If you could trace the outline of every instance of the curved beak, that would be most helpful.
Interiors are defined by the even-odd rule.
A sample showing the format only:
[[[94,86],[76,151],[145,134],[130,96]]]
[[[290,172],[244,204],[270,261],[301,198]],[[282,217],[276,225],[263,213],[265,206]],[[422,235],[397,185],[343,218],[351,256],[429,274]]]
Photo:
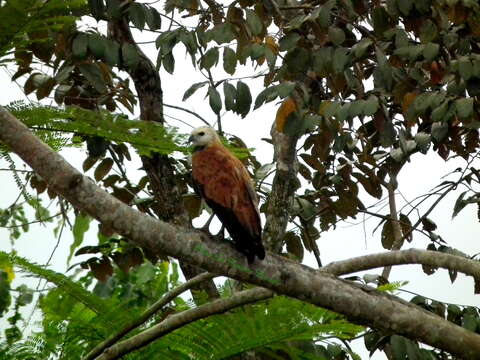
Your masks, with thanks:
[[[192,134],[188,139],[188,143],[192,143],[194,139],[194,137]]]

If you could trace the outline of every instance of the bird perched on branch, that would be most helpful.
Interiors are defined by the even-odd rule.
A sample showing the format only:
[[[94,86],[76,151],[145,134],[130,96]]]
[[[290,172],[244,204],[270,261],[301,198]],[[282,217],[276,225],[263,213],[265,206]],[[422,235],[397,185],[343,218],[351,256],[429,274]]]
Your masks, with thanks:
[[[255,258],[264,259],[265,253],[261,238],[261,222],[258,207],[258,200],[250,177],[245,167],[240,160],[233,155],[221,142],[219,137],[214,129],[205,125],[193,130],[189,139],[195,148],[192,158],[192,176],[195,191],[203,198],[228,231],[238,250],[246,256],[249,263],[253,262]]]

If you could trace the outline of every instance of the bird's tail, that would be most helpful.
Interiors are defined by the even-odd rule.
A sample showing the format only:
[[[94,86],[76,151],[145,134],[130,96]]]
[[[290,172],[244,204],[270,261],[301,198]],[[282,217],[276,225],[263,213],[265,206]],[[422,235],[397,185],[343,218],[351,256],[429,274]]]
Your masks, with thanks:
[[[253,263],[253,262],[256,256],[260,261],[264,259],[266,254],[265,249],[262,243],[261,238],[255,238],[257,239],[253,239],[252,244],[254,246],[248,247],[250,248],[243,249],[246,256],[249,264]]]

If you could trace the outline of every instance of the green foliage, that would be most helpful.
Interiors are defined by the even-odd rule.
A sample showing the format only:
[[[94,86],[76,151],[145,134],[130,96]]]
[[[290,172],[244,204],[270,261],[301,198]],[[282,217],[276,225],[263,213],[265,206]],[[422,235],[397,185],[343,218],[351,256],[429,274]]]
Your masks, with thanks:
[[[18,60],[22,59],[22,55],[17,53],[21,48],[26,49],[32,49],[35,55],[42,60],[49,59],[53,53],[53,39],[50,38],[50,32],[55,31],[60,31],[65,27],[72,26],[78,17],[85,8],[87,0],[73,0],[66,3],[62,0],[53,0],[46,2],[39,0],[9,0],[0,4],[0,17],[2,21],[0,25],[0,63],[8,61],[4,57],[13,55],[12,48],[16,48],[17,52],[14,57]]]
[[[17,102],[6,106],[8,110],[28,126],[38,132],[59,133],[69,132],[76,135],[101,137],[119,143],[125,142],[134,146],[141,155],[150,155],[154,152],[165,154],[170,154],[175,151],[187,152],[186,148],[176,144],[185,142],[183,136],[176,133],[174,129],[168,129],[155,123],[127,119],[124,115],[118,115],[105,111],[92,111],[73,106],[63,109],[49,106],[35,105],[27,105],[21,102]],[[64,145],[75,145],[75,141],[69,140],[63,142],[55,140],[52,145],[58,149]],[[54,135],[50,135],[54,139],[59,139]]]
[[[329,343],[326,339],[332,336],[347,339],[353,337],[361,332],[363,328],[347,322],[338,315],[300,301],[282,297],[276,297],[270,300],[241,308],[224,315],[216,315],[184,327],[166,336],[152,346],[165,358],[186,358],[193,355],[196,359],[223,359],[252,350],[268,354],[274,353],[278,354],[285,353],[289,354],[291,359],[301,359],[321,353],[320,346],[314,346],[308,350],[303,349],[299,345],[306,341],[314,341]],[[188,343],[182,342],[185,338],[192,339]]]

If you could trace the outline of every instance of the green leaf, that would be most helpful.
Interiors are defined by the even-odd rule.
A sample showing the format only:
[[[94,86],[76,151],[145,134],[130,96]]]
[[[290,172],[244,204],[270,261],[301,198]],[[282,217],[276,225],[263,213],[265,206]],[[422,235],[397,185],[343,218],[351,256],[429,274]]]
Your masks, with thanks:
[[[106,44],[106,38],[103,37],[98,34],[89,34],[88,37],[88,47],[91,53],[98,59],[103,59],[104,57]]]
[[[381,35],[391,27],[391,24],[390,17],[387,12],[385,8],[381,6],[378,6],[373,9],[372,13],[372,18],[374,30],[377,34]]]
[[[102,74],[98,66],[94,64],[80,64],[78,67],[82,73],[88,81],[98,92],[102,94],[108,91],[104,81]]]
[[[128,9],[129,18],[135,27],[141,31],[144,29],[146,21],[146,10],[144,7],[144,5],[136,2],[132,2],[134,3],[131,3]]]
[[[116,0],[106,0],[106,2],[107,14],[110,19],[118,19],[122,16],[122,11],[120,7],[120,1]]]
[[[427,44],[433,41],[434,41],[437,36],[438,32],[437,27],[430,19],[425,20],[420,28],[420,33],[419,35],[421,42]]]
[[[345,40],[345,34],[342,29],[339,28],[334,26],[330,26],[332,27],[329,27],[328,34],[329,38],[335,46],[336,45],[341,45]]]
[[[223,58],[223,67],[226,73],[233,75],[235,72],[236,67],[237,63],[237,60],[235,51],[229,47],[225,47],[224,49]]]
[[[262,20],[260,18],[256,13],[256,12],[250,9],[245,9],[246,15],[246,20],[247,24],[251,31],[254,36],[258,35],[262,32],[263,28]]]
[[[399,0],[401,1],[397,1],[397,5],[400,11],[403,15],[408,15],[412,9],[413,7],[413,0]]]
[[[296,48],[290,51],[285,55],[284,62],[287,66],[289,71],[293,72],[304,73],[308,71],[309,65],[311,58],[311,53],[304,48]]]
[[[151,30],[157,30],[161,28],[161,17],[159,12],[154,8],[150,6],[147,6],[145,12],[145,16],[146,22],[150,29]]]
[[[353,51],[355,57],[360,58],[365,54],[369,46],[370,47],[373,43],[373,41],[372,40],[368,38],[364,38],[358,43],[354,46]]]
[[[72,231],[74,240],[70,247],[70,251],[69,255],[67,259],[67,263],[68,265],[76,249],[82,244],[85,234],[89,228],[91,218],[87,215],[80,213],[76,216]]]
[[[209,99],[209,103],[212,110],[217,114],[219,114],[221,109],[222,109],[222,103],[220,95],[216,89],[214,87],[210,86],[208,91]]]
[[[473,113],[474,98],[462,98],[464,99],[459,99],[455,101],[455,105],[456,111],[457,114],[460,119],[467,119],[471,117]]]
[[[437,56],[439,52],[440,47],[439,44],[435,43],[427,43],[424,48],[423,51],[423,58],[424,56],[425,60],[430,61],[434,60]]]
[[[17,286],[17,291],[21,291],[18,297],[17,298],[17,304],[20,306],[24,306],[30,304],[33,300],[33,291],[29,289],[28,289],[26,285],[22,285],[18,287]]]
[[[252,60],[255,60],[265,55],[265,45],[261,44],[254,43],[251,47],[250,56]]]
[[[397,360],[406,359],[406,342],[404,337],[397,335],[392,335],[390,339],[391,349],[393,356],[394,359]],[[400,2],[405,1],[409,1],[407,0],[403,0]]]
[[[174,70],[175,63],[175,59],[172,53],[170,52],[171,53],[164,54],[162,58],[162,63],[165,69],[168,73],[173,74]]]
[[[440,143],[441,142],[447,137],[448,133],[448,123],[444,122],[434,122],[433,124],[432,122],[431,134],[433,139]]]
[[[413,106],[415,110],[418,114],[424,114],[425,112],[429,107],[433,99],[433,97],[431,93],[422,93],[416,97],[413,103]]]
[[[467,192],[468,191],[463,191],[458,197],[455,203],[452,215],[452,219],[458,215],[458,214],[468,203],[467,201],[463,200],[465,195]]]
[[[466,314],[463,316],[462,323],[462,327],[472,332],[474,332],[476,331],[478,327],[477,322],[477,318],[474,316],[470,314]]]
[[[235,35],[232,24],[228,23],[222,23],[224,24],[219,24],[214,27],[209,33],[212,39],[219,45],[226,43],[229,43],[235,39]]]
[[[343,72],[346,66],[349,59],[348,53],[348,49],[344,48],[338,48],[334,50],[333,60],[334,58],[333,65],[333,69],[335,73],[339,73]]]
[[[68,78],[75,67],[73,65],[69,65],[65,66],[64,64],[55,75],[55,80],[57,83],[61,83],[67,79],[69,79]]]
[[[289,51],[294,48],[301,37],[298,33],[294,32],[290,32],[279,41],[280,52],[281,51]]]
[[[208,50],[201,59],[200,64],[201,68],[209,69],[213,66],[217,64],[219,56],[219,52],[217,47],[215,47]]]
[[[0,316],[3,316],[4,313],[7,312],[11,302],[10,287],[10,281],[9,281],[7,272],[2,269],[0,269]]]
[[[125,43],[122,47],[122,53],[123,61],[126,67],[131,70],[134,70],[137,66],[140,60],[140,56],[139,56],[137,47],[133,44]]]
[[[105,58],[104,58],[107,63],[112,66],[118,65],[120,61],[120,47],[118,43],[114,41],[107,39],[105,43]]]
[[[295,88],[296,85],[295,82],[292,82],[288,81],[282,83],[276,87],[276,92],[281,99],[282,97],[282,99],[287,97],[292,93]]]
[[[185,92],[183,96],[182,101],[185,101],[197,91],[197,90],[201,88],[207,84],[207,82],[199,82],[201,83],[196,83],[190,86]]]
[[[363,114],[366,116],[370,116],[374,115],[377,111],[379,107],[379,101],[377,97],[373,95],[371,95],[365,102],[363,106]]]
[[[424,154],[426,154],[430,146],[431,140],[431,136],[428,134],[424,132],[419,132],[415,135],[414,140],[417,145],[417,148]]]
[[[267,103],[274,100],[278,95],[277,90],[278,86],[272,86],[267,88],[266,88],[259,93],[255,101],[254,110],[255,110],[261,106],[262,104]]]
[[[336,2],[336,0],[330,0],[323,5],[322,5],[319,11],[317,20],[320,26],[324,28],[327,28],[331,23],[331,15],[332,9]]]
[[[106,8],[103,0],[89,0],[89,7],[92,15],[97,21],[102,19],[105,15]]]
[[[445,115],[448,109],[448,101],[445,101],[444,103],[437,107],[432,111],[432,120],[435,122],[441,121]]]
[[[235,111],[236,109],[236,105],[235,105],[237,94],[237,90],[234,86],[227,82],[224,82],[223,86],[225,99],[225,107],[227,111],[231,110]]]
[[[83,59],[87,56],[88,37],[87,35],[83,33],[79,33],[74,39],[72,45],[72,52],[74,57],[79,59]]]
[[[247,115],[250,110],[252,99],[251,93],[249,88],[246,84],[241,81],[238,81],[237,84],[236,108],[235,111],[243,118]]]
[[[458,66],[458,70],[461,77],[465,80],[466,80],[470,79],[473,75],[473,65],[469,59],[463,59],[459,61]]]

